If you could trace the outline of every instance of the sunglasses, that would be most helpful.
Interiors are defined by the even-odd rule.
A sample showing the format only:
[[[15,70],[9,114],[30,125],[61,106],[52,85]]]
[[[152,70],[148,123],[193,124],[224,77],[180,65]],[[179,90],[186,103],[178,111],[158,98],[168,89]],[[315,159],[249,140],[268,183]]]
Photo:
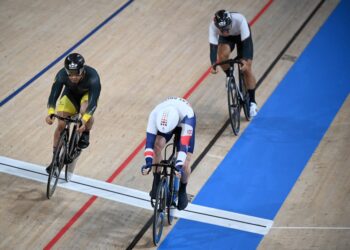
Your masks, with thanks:
[[[81,76],[83,74],[84,70],[84,68],[80,68],[82,69],[65,69],[67,74],[69,75],[67,76]]]
[[[230,28],[228,27],[222,27],[224,28],[220,28],[218,29],[222,32],[229,32]]]

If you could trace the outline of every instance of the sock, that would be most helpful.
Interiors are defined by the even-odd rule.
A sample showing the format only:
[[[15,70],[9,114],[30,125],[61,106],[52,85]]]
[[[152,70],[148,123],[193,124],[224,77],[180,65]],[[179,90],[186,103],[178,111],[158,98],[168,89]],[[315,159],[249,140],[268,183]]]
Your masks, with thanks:
[[[187,183],[184,183],[180,182],[179,192],[185,192],[186,194],[186,189]]]
[[[249,89],[248,92],[250,100],[250,102],[252,102],[256,103],[255,98],[255,89]]]

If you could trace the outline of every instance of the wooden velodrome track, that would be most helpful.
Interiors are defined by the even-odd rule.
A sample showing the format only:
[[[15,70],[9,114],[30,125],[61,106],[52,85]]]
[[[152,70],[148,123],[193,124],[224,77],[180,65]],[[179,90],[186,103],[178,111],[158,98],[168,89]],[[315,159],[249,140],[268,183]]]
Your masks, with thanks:
[[[141,177],[139,168],[143,163],[143,143],[148,114],[153,107],[168,96],[187,96],[197,114],[196,147],[193,162],[197,159],[227,120],[226,97],[223,74],[204,76],[209,66],[208,25],[211,17],[216,10],[224,8],[241,12],[251,21],[269,3],[268,8],[251,24],[255,49],[254,72],[259,80],[321,1],[285,0],[265,1],[202,1],[198,0],[180,1],[155,1],[137,0],[130,2],[117,0],[111,1],[49,1],[37,0],[25,1],[13,0],[0,2],[0,62],[1,82],[0,100],[3,100],[74,45],[126,3],[130,3],[119,13],[74,49],[85,57],[87,64],[96,68],[101,76],[102,91],[95,117],[96,121],[91,136],[91,145],[80,157],[76,171],[80,175],[104,181],[116,173],[112,183],[148,192],[151,184],[151,177]],[[1,173],[0,178],[0,249],[37,249],[47,247],[62,249],[127,249],[152,215],[150,211],[98,198],[92,200],[84,194],[59,188],[51,201],[45,198],[45,184]],[[348,97],[275,219],[273,227],[260,244],[260,249],[350,249],[349,151],[350,145],[350,101]],[[51,162],[53,127],[45,124],[46,105],[52,82],[63,61],[59,60],[55,65],[44,71],[24,89],[0,107],[0,155],[44,166]],[[294,62],[293,57],[297,58],[336,6],[338,0],[330,0],[323,3],[262,81],[257,91],[257,101],[261,107]],[[192,174],[188,189],[195,196],[237,139],[228,127],[204,156]],[[147,230],[135,244],[134,249],[152,249],[151,230]],[[76,214],[89,200],[90,205],[81,215]],[[192,92],[188,92],[197,81],[199,85]],[[243,122],[243,130],[249,123]]]

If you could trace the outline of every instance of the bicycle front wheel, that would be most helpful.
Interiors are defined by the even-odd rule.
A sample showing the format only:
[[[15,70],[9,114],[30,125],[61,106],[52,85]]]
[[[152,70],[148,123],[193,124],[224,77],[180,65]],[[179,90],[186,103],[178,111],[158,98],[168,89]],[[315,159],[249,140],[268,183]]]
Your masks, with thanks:
[[[234,78],[231,78],[231,80],[229,80],[227,85],[228,103],[229,116],[232,129],[234,134],[238,135],[240,128],[240,112],[241,108],[239,100],[238,101],[237,91],[235,88]]]
[[[72,132],[71,138],[70,138],[68,154],[66,158],[65,178],[65,179],[68,183],[71,179],[73,175],[77,160],[79,155],[80,155],[81,151],[77,146],[79,139],[79,134],[76,130],[76,126],[74,126]]]
[[[179,187],[179,181],[180,181],[178,177],[176,177],[175,173],[172,173],[170,177],[169,178],[169,190],[167,198],[167,214],[168,224],[171,225],[173,221],[174,217],[174,210],[176,209],[177,205],[177,199],[178,199],[177,195]]]
[[[51,170],[48,177],[47,188],[47,198],[50,199],[54,193],[58,182],[61,171],[64,165],[65,155],[66,157],[66,139],[67,135],[66,132],[63,132],[60,137],[57,146],[52,162],[51,167],[52,165]]]
[[[165,217],[166,204],[167,194],[167,186],[166,177],[163,177],[157,188],[157,190],[154,209],[153,224],[153,242],[156,247],[161,238],[162,233],[164,225]]]

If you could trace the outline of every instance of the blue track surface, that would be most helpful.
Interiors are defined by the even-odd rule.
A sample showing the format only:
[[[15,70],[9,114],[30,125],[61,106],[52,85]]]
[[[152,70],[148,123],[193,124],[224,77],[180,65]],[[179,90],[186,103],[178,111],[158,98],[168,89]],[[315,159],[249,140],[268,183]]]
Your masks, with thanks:
[[[210,178],[195,199],[193,203],[273,220],[294,184],[319,144],[334,118],[350,91],[350,80],[349,76],[350,62],[350,36],[349,32],[350,22],[350,0],[341,2],[317,34],[262,108],[259,114],[250,124]],[[259,235],[181,219],[161,245],[159,249],[256,249],[263,236]]]

